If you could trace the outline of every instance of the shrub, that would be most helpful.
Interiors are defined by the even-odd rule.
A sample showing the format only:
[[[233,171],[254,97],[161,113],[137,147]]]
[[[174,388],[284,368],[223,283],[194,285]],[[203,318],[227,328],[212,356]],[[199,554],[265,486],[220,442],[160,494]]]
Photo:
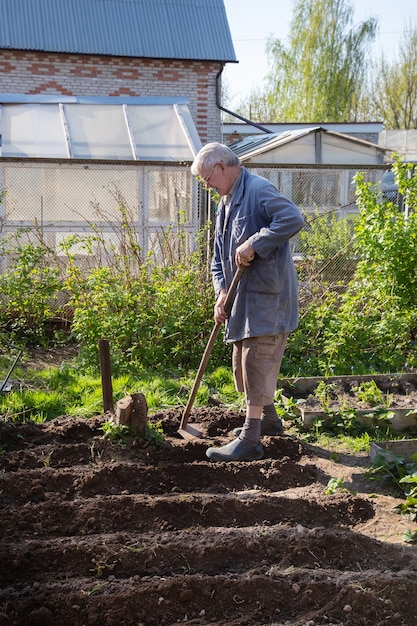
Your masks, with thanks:
[[[362,173],[356,177],[356,192],[360,215],[355,225],[354,252],[357,258],[357,266],[351,278],[341,290],[337,284],[328,285],[323,281],[312,289],[302,308],[299,327],[290,337],[281,372],[292,371],[292,375],[314,375],[389,372],[417,367],[415,344],[417,328],[417,215],[415,211],[401,212],[398,206],[380,198],[379,188],[365,182]],[[393,167],[399,189],[404,197],[404,204],[411,208],[417,206],[417,178],[410,177],[412,166],[396,161]],[[310,254],[315,254],[318,261],[323,262],[326,238],[323,234],[323,221],[320,226],[313,223],[308,237]],[[335,238],[329,234],[330,244]]]
[[[55,265],[53,256],[47,246],[41,241],[36,245],[25,242],[25,235],[24,231],[19,231],[15,236],[4,238],[1,243],[0,255],[13,260],[9,271],[0,274],[0,333],[8,335],[12,343],[24,341],[26,345],[41,345],[46,346],[54,337],[54,328],[51,324],[57,317],[59,291],[61,284],[59,271]]]
[[[200,250],[188,256],[184,254],[185,233],[180,228],[159,235],[161,263],[152,256],[143,259],[133,221],[120,198],[120,238],[113,245],[92,224],[90,236],[73,235],[61,244],[66,260],[65,271],[59,272],[59,260],[43,241],[41,232],[31,231],[32,243],[28,243],[28,233],[18,233],[14,239],[3,239],[1,252],[11,261],[7,271],[0,275],[0,334],[16,343],[48,345],[61,339],[55,331],[51,332],[51,324],[59,316],[71,320],[69,339],[74,338],[80,346],[81,367],[93,373],[99,370],[98,339],[109,339],[114,375],[130,374],[147,370],[183,373],[197,369],[213,326],[213,293],[210,274]],[[352,224],[337,220],[335,214],[315,216],[301,238],[308,255],[308,263],[299,271],[304,290],[299,328],[290,335],[281,370],[283,376],[387,372],[416,367],[415,341],[417,332],[417,215],[412,209],[417,205],[417,178],[411,177],[411,166],[397,161],[393,169],[407,212],[401,212],[397,206],[381,198],[378,188],[364,182],[363,174],[356,175],[357,201],[360,211],[352,236]],[[219,338],[213,349],[208,368],[209,372],[222,365],[230,366],[230,349]],[[343,271],[335,281],[328,272],[332,264],[343,264]],[[96,260],[90,267],[80,261],[80,248],[90,253],[86,258]]]
[[[73,268],[69,270],[66,286],[74,312],[72,330],[81,347],[81,355],[84,366],[93,368],[98,362],[98,339],[107,338],[111,344],[112,366],[117,372],[129,371],[133,368],[171,371],[197,368],[212,325],[212,288],[205,271],[198,262],[197,257],[191,257],[188,262],[166,267],[147,265],[140,268],[135,277],[123,282],[118,274],[114,274],[110,268],[100,268],[91,271],[85,280],[75,279]],[[217,346],[217,357],[222,349]]]

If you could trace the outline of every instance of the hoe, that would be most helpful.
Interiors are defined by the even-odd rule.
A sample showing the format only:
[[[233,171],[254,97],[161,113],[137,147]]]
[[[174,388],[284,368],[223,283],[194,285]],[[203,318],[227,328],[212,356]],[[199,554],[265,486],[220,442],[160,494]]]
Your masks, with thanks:
[[[202,357],[196,377],[186,406],[183,413],[178,432],[184,439],[200,438],[204,437],[204,429],[201,424],[188,424],[189,415],[205,370],[213,347],[218,336],[222,325],[221,323],[216,323],[212,331]],[[236,271],[226,296],[224,304],[226,311],[230,311],[237,286],[246,268],[242,265]]]

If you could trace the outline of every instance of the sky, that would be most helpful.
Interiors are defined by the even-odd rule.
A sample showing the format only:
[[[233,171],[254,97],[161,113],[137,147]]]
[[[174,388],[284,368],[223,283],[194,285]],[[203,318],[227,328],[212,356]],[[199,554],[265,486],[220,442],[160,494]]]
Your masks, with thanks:
[[[280,39],[284,45],[288,45],[289,29],[293,13],[294,0],[224,0],[225,7],[237,59],[239,63],[227,63],[222,76],[228,87],[228,108],[235,106],[252,92],[263,86],[263,80],[268,72],[268,65],[265,48],[269,36]],[[382,51],[386,58],[397,57],[401,35],[410,19],[413,25],[417,27],[417,0],[351,0],[354,10],[353,24],[357,24],[371,17],[378,17],[378,28],[373,50],[377,58]]]

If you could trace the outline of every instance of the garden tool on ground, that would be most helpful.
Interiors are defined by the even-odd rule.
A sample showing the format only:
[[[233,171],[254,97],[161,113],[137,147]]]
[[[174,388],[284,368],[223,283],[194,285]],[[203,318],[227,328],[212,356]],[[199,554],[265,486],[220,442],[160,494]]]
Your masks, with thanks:
[[[22,354],[22,350],[19,350],[6,376],[4,380],[0,381],[0,393],[4,393],[8,392],[12,390],[12,385],[9,381],[11,375],[16,365]]]
[[[191,439],[195,437],[204,437],[204,430],[201,424],[187,424],[191,409],[208,362],[212,349],[222,327],[222,323],[216,323],[212,331],[201,360],[197,374],[186,406],[183,413],[178,432],[184,439]],[[229,288],[225,299],[224,306],[227,312],[230,312],[237,286],[241,278],[246,267],[242,265],[236,270],[231,284]]]

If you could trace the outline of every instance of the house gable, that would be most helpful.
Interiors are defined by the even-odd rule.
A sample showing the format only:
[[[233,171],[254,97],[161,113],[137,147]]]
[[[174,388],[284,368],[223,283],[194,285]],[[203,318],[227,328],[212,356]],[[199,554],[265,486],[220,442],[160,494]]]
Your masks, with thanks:
[[[277,134],[273,133],[248,137],[230,146],[243,163],[260,164],[290,164],[367,165],[374,165],[383,164],[389,151],[378,145],[340,133],[329,131],[321,127],[312,127],[310,128],[302,128]]]

